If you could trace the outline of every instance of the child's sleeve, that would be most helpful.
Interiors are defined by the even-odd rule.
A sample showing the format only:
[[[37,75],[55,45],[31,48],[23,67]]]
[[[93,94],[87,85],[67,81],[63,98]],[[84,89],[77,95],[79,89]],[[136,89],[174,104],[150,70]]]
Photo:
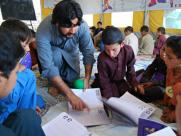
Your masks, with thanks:
[[[20,76],[22,81],[24,78],[24,82],[22,83],[22,87],[20,91],[21,92],[20,95],[19,101],[17,106],[18,106],[19,109],[28,108],[34,109],[35,111],[36,105],[36,79],[34,73],[30,70],[26,69],[26,71]]]
[[[126,78],[129,83],[134,87],[138,85],[138,81],[136,79],[136,75],[134,66],[136,59],[135,61],[135,57],[133,51],[134,50],[130,50],[127,54],[128,54],[128,61],[126,65],[127,65]]]
[[[101,93],[103,97],[108,98],[115,96],[116,96],[116,92],[118,92],[118,89],[115,83],[113,81],[112,83],[109,75],[108,68],[107,68],[105,63],[99,58],[101,57],[98,57],[98,63],[97,65],[99,78],[99,82]]]

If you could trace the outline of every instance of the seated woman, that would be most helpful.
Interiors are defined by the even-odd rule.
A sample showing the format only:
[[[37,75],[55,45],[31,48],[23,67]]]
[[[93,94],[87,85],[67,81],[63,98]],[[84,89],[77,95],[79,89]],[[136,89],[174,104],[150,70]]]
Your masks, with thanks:
[[[117,28],[112,26],[109,26],[103,31],[102,36],[102,40],[104,44],[105,48],[105,50],[99,54],[98,59],[97,66],[98,70],[98,74],[99,84],[101,91],[102,96],[106,98],[114,97],[118,97],[122,96],[127,90],[135,94],[134,89],[139,90],[140,88],[136,79],[135,69],[134,68],[135,58],[134,53],[131,47],[129,46],[125,46],[123,42],[122,44],[123,38],[121,31]]]

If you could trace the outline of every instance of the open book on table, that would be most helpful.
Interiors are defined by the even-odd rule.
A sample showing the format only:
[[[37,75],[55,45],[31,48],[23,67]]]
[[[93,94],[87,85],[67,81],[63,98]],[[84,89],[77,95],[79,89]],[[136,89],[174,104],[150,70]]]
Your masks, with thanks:
[[[125,116],[132,120],[134,123],[138,124],[139,117],[140,118],[148,118],[155,110],[155,108],[144,102],[140,100],[134,96],[132,95],[128,92],[127,91],[124,95],[119,98],[113,97],[112,97],[108,99],[103,99],[103,101],[107,107],[115,112],[116,112]]]
[[[175,129],[175,128],[168,127],[167,125],[159,122],[147,119],[143,119],[141,118],[139,119],[138,130],[138,136],[176,136],[175,131],[174,133]]]
[[[69,115],[66,113],[64,112],[62,113],[52,120],[46,124],[42,127],[46,135],[47,136],[89,136],[91,135],[88,131],[86,127],[85,127],[80,123],[74,119]]]
[[[100,125],[109,124],[110,122],[110,120],[107,115],[105,111],[103,106],[103,102],[101,100],[102,96],[101,98],[100,89],[98,88],[94,88],[90,89],[86,89],[84,92],[83,89],[72,89],[75,95],[79,96],[88,106],[90,110],[89,111],[86,109],[83,111],[77,111],[73,110],[71,105],[70,104],[69,102],[68,106],[68,113],[78,121],[84,125],[87,126],[91,126]]]

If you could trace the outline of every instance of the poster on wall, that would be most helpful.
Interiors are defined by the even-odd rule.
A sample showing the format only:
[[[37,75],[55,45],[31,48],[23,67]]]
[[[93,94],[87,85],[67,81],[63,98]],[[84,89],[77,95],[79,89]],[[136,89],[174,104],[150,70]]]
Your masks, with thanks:
[[[79,3],[82,9],[84,14],[89,14],[98,13],[102,13],[102,6],[101,8],[102,4],[102,0],[90,0],[92,1],[88,0],[74,0]],[[44,0],[44,8],[49,8],[53,9],[56,4],[62,0]]]
[[[145,0],[135,0],[137,1],[129,0],[103,0],[103,4],[102,9],[103,12],[113,12],[128,11],[140,11],[145,10]]]
[[[181,8],[181,0],[148,0],[147,3],[147,9],[150,10],[165,9],[165,10],[170,9],[172,9]]]
[[[158,10],[162,9],[163,10],[181,8],[181,0],[90,0],[74,0],[80,4],[84,14],[88,14],[103,13],[119,12],[130,11],[136,11],[153,10]],[[44,8],[51,8],[53,9],[56,3],[57,3],[62,0],[44,0]]]

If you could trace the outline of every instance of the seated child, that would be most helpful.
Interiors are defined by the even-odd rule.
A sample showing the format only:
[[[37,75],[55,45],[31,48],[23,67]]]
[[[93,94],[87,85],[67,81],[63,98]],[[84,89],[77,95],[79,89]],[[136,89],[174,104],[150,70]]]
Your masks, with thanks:
[[[125,46],[123,42],[122,44],[123,38],[121,31],[117,28],[112,26],[109,26],[103,31],[102,36],[102,40],[105,46],[105,50],[99,54],[98,59],[97,65],[98,71],[98,78],[102,96],[106,98],[115,97],[119,97],[122,95],[127,91],[131,91],[135,89],[139,89],[139,87],[138,83],[136,79],[135,68],[134,70],[135,58],[134,53],[131,47],[129,46]]]
[[[34,107],[36,104],[36,99],[35,101],[36,95],[36,79],[33,72],[30,70],[32,66],[32,62],[30,52],[29,44],[32,40],[32,34],[31,30],[27,27],[25,23],[24,23],[19,20],[14,19],[10,19],[5,21],[1,24],[1,28],[2,27],[8,30],[13,33],[14,36],[20,41],[21,45],[21,46],[24,50],[25,51],[25,55],[21,58],[19,62],[22,65],[19,65],[19,70],[22,71],[18,73],[18,77],[17,81],[21,82],[21,84],[25,84],[27,82],[32,82],[32,86],[30,86],[29,91],[34,93],[35,96],[32,97],[32,100],[31,105],[32,103]],[[36,107],[37,112],[38,112],[42,111],[38,108],[40,107]],[[38,101],[40,97],[37,97],[37,99]],[[29,69],[24,69],[27,68]],[[29,104],[31,103],[26,103]]]
[[[32,35],[30,29],[26,26],[27,25],[19,20],[13,19],[9,19],[5,21],[0,25],[4,28],[5,28],[10,31],[20,40],[21,44],[21,45],[23,48],[25,52],[25,54],[20,60],[20,64],[24,65],[27,68],[31,69],[32,65],[32,62],[30,52],[29,44],[31,41],[31,39]]]
[[[1,27],[0,28],[0,128],[1,136],[32,136],[34,135],[43,136],[45,135],[41,127],[41,120],[39,116],[31,109],[35,109],[36,100],[35,83],[35,78],[30,71],[31,70],[25,70],[24,72],[20,72],[19,70],[19,66],[18,62],[21,57],[23,56],[24,52],[21,46],[19,41],[17,41],[17,38],[13,37],[12,33],[9,32]],[[18,81],[19,77],[23,77],[23,79],[19,80]],[[33,80],[27,80],[31,78]]]
[[[166,83],[166,87],[164,99],[164,104],[166,107],[163,111],[163,116],[162,114],[161,119],[165,122],[172,123],[176,121],[175,110],[176,105],[177,103],[176,99],[177,95],[181,93],[181,36],[170,36],[166,41],[166,43],[164,57],[165,64],[167,65],[167,72]]]
[[[164,92],[166,83],[166,72],[167,68],[165,63],[163,59],[163,55],[164,47],[160,50],[160,55],[157,55],[154,61],[148,67],[143,74],[140,80],[141,85],[143,85],[143,92],[139,92],[144,95],[147,102],[150,102],[156,100],[162,100],[164,96]]]
[[[157,38],[155,42],[155,44],[153,54],[155,55],[159,55],[160,51],[160,50],[163,46],[164,45],[166,40],[165,33],[165,28],[163,27],[159,27],[157,30],[156,34]]]

